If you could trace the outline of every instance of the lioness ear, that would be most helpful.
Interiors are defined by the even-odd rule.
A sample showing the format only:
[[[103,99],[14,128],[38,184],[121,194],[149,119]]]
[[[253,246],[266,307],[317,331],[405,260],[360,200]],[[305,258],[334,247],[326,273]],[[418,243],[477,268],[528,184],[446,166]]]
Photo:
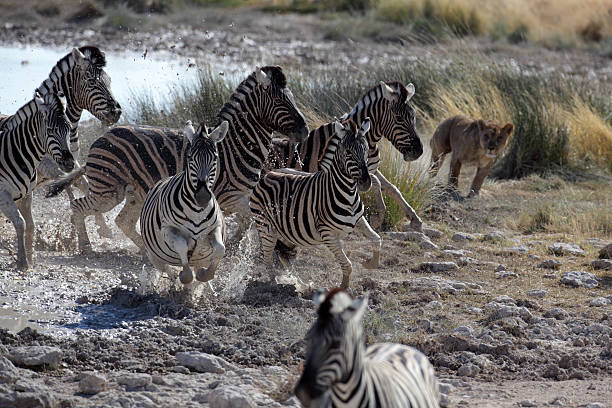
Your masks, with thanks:
[[[513,131],[514,129],[514,125],[511,123],[507,123],[502,129],[502,130],[506,135],[510,135]]]

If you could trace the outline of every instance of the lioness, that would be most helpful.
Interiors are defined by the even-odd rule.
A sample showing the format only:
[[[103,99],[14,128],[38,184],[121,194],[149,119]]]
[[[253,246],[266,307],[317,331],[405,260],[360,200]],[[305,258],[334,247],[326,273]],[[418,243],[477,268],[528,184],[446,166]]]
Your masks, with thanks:
[[[432,153],[432,160],[431,170],[434,177],[436,175],[444,160],[447,153],[452,152],[449,179],[449,186],[456,190],[458,186],[458,179],[462,163],[473,163],[477,165],[478,169],[467,198],[472,197],[478,194],[485,178],[488,174],[494,160],[501,152],[505,146],[508,138],[514,129],[514,125],[509,123],[502,127],[490,121],[476,120],[459,115],[444,120],[437,128],[430,142]]]

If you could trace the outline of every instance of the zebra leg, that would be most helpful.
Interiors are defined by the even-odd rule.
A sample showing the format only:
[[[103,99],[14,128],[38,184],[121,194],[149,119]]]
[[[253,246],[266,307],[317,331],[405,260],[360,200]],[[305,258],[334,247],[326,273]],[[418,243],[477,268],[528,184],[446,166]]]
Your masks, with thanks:
[[[0,209],[13,224],[15,228],[17,237],[17,269],[22,270],[26,270],[29,265],[26,257],[25,244],[25,221],[23,217],[20,213],[10,193],[5,190],[0,190]]]
[[[343,249],[341,240],[335,235],[327,236],[328,237],[323,236],[324,243],[327,248],[333,253],[336,259],[340,264],[342,270],[343,276],[341,284],[341,287],[345,289],[349,287],[349,283],[350,275],[352,271],[352,264],[346,255]]]
[[[116,224],[122,231],[139,249],[141,253],[144,252],[144,244],[141,235],[136,230],[136,225],[140,216],[142,209],[144,203],[140,200],[138,200],[132,187],[128,186],[125,191],[125,196],[126,198],[124,206],[115,219]]]
[[[210,282],[214,277],[214,275],[220,261],[223,257],[225,253],[225,247],[222,234],[223,226],[219,225],[208,237],[208,241],[212,252],[210,256],[211,261],[208,268],[199,268],[196,272],[196,280],[209,283],[209,288],[215,293]]]
[[[355,229],[361,232],[365,237],[371,241],[373,245],[372,256],[370,259],[361,264],[367,269],[376,269],[379,267],[380,257],[380,253],[382,242],[380,237],[371,227],[368,223],[366,219],[362,216],[358,221],[355,227]]]
[[[32,258],[33,252],[34,223],[31,210],[32,198],[32,192],[30,191],[19,203],[19,210],[25,221],[25,249],[27,261],[29,265],[33,264]]]
[[[274,269],[273,262],[272,264],[273,258],[274,250],[278,237],[277,233],[271,232],[265,232],[259,229],[259,234],[261,246],[263,254],[263,264],[267,270],[270,281],[274,283],[276,275]]]
[[[410,225],[411,229],[417,231],[422,232],[422,226],[423,222],[410,205],[406,201],[397,187],[395,186],[386,179],[378,169],[375,174],[379,180],[381,184],[382,189],[385,193],[393,198],[400,207],[407,218],[411,219]]]
[[[124,191],[117,191],[111,194],[95,195],[90,194],[72,201],[71,206],[73,213],[71,217],[72,222],[77,232],[79,251],[84,254],[88,254],[92,252],[91,243],[88,236],[85,224],[85,217],[100,214],[109,211],[120,203],[124,197]]]
[[[384,215],[386,211],[386,208],[382,194],[381,183],[376,175],[371,175],[372,187],[371,191],[373,192],[375,200],[376,211],[371,215],[370,220],[370,225],[374,228],[379,228],[382,224],[384,219]]]
[[[166,226],[162,228],[162,237],[169,248],[179,254],[183,268],[179,275],[180,282],[185,285],[190,284],[193,280],[193,273],[189,265],[188,254],[189,249],[187,240],[176,227]]]

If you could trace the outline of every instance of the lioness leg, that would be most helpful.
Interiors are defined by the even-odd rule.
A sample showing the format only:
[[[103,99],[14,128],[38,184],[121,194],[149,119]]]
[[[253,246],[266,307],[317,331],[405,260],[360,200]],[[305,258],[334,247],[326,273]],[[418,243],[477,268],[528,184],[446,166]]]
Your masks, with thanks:
[[[449,187],[450,187],[456,190],[458,189],[458,179],[459,177],[462,164],[460,160],[454,155],[453,155],[451,159],[450,171],[449,176],[449,183],[448,181]]]
[[[411,220],[410,224],[410,228],[418,231],[422,231],[422,221],[411,206],[407,203],[399,189],[385,178],[378,169],[375,174],[376,177],[380,182],[382,190],[388,195],[393,198],[400,207],[405,216]]]
[[[430,172],[432,177],[435,177],[439,171],[446,157],[447,153],[443,153],[437,154],[436,152],[432,151],[431,162]]]
[[[490,170],[491,165],[483,167],[479,167],[475,176],[469,193],[468,198],[478,195],[484,181]]]

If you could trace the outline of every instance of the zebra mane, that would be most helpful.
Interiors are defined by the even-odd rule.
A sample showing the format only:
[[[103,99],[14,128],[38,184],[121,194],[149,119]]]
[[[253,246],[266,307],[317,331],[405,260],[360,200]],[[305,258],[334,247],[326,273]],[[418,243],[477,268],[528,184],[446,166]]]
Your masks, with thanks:
[[[344,114],[340,119],[344,120],[356,114],[364,109],[374,102],[382,98],[384,98],[382,88],[382,84],[379,84],[367,90],[364,94],[357,102],[353,108],[350,112]],[[390,81],[385,83],[400,94],[399,101],[405,101],[408,95],[406,88],[401,82],[397,81]]]
[[[321,169],[327,169],[331,164],[333,160],[336,153],[337,148],[341,141],[339,135],[335,131],[334,126],[334,122],[330,122],[332,123],[323,126],[331,126],[331,132],[333,132],[332,136],[328,138],[320,156],[318,159],[319,167]],[[341,122],[343,127],[349,125],[351,130],[355,135],[358,131],[358,126],[353,120],[349,119],[347,120],[342,120]]]
[[[3,130],[8,131],[13,130],[29,118],[39,111],[38,106],[33,98],[20,108],[18,109],[16,113],[6,119],[6,121],[4,124]]]
[[[49,75],[36,90],[42,95],[46,94],[53,89],[56,83],[59,83],[59,79],[61,78],[75,66],[76,62],[71,52],[70,52],[61,58],[51,70]],[[106,58],[103,52],[99,48],[92,46],[85,46],[78,49],[91,63],[96,68],[101,69],[106,66]]]

